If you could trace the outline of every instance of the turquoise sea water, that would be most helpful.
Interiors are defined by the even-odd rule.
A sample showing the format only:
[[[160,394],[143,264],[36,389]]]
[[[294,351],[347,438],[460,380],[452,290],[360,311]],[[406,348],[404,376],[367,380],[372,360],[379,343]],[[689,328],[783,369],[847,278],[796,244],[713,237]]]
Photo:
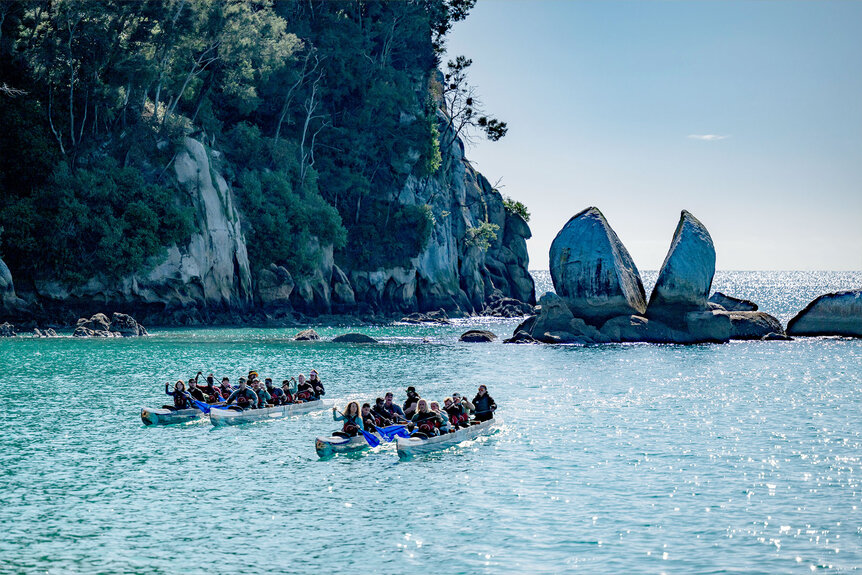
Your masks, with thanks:
[[[769,573],[860,572],[862,562],[862,340],[823,338],[692,346],[622,345],[583,347],[457,343],[459,333],[478,325],[509,336],[518,321],[470,319],[449,327],[401,326],[331,326],[318,329],[324,336],[359,330],[383,340],[373,345],[292,342],[293,329],[153,330],[153,337],[134,340],[0,339],[0,572],[97,573],[342,573],[444,572],[449,573]],[[350,399],[368,400],[391,389],[400,400],[407,385],[415,385],[424,396],[441,398],[455,390],[472,394],[480,383],[488,384],[504,424],[494,435],[409,461],[399,461],[392,447],[319,461],[313,439],[336,428],[328,412],[216,430],[208,423],[145,429],[139,418],[139,407],[165,404],[164,383],[203,370],[236,377],[251,369],[280,378],[313,368],[320,370],[330,398],[342,405]],[[862,273],[719,272],[714,288],[755,301],[784,321],[820,292],[862,285]]]

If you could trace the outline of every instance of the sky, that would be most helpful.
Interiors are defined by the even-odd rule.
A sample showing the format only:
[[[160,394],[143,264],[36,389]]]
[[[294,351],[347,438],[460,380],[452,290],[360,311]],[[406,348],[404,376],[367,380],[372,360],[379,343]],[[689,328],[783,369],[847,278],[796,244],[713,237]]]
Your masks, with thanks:
[[[497,143],[479,139],[468,150],[468,158],[503,194],[525,203],[531,213],[530,268],[547,269],[550,243],[569,218],[589,205],[600,208],[641,269],[660,269],[682,209],[690,210],[709,230],[716,247],[718,270],[862,270],[862,1],[738,1],[480,0],[467,19],[456,24],[447,42],[448,57],[463,54],[474,60],[469,75],[489,113],[509,123],[509,134]]]

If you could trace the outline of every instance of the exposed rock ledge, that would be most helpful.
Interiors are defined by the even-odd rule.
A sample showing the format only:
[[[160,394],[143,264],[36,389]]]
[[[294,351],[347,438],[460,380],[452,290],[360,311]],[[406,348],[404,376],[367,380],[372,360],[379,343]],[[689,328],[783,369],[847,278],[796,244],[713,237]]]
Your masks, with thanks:
[[[862,290],[848,290],[820,296],[811,302],[788,323],[787,334],[793,336],[811,336],[832,335],[862,337]]]

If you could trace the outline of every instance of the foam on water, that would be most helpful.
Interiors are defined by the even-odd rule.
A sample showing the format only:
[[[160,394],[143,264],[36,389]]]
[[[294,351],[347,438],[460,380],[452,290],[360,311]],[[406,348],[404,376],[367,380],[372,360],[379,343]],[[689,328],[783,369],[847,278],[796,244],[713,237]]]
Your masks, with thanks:
[[[332,572],[385,573],[443,569],[452,573],[665,572],[684,573],[854,571],[862,564],[862,341],[836,338],[799,339],[792,342],[734,342],[722,345],[519,346],[457,343],[458,333],[477,325],[508,336],[518,321],[465,320],[451,327],[411,326],[321,328],[322,336],[359,330],[384,340],[380,345],[358,345],[289,341],[295,330],[253,329],[155,330],[153,337],[138,340],[14,339],[0,341],[0,428],[0,572]],[[337,428],[328,412],[216,430],[208,422],[168,428],[143,428],[138,408],[165,404],[164,383],[203,370],[237,377],[252,368],[279,378],[319,368],[332,400],[369,400],[390,388],[400,399],[407,384],[434,398],[488,384],[505,425],[496,434],[400,463],[392,447],[321,461],[315,455],[313,438]],[[753,300],[783,319],[805,304],[784,301],[787,293],[850,287],[840,274],[787,286],[796,276],[738,272],[716,280],[716,289]]]

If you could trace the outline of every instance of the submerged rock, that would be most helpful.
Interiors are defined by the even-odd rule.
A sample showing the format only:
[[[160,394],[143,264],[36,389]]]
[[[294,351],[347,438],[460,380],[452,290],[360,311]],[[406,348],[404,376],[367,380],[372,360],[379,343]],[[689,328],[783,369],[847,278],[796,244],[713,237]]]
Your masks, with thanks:
[[[741,299],[726,295],[720,292],[716,292],[709,298],[708,302],[717,304],[727,311],[758,311],[758,305],[748,300]]]
[[[339,343],[378,343],[377,340],[367,335],[359,333],[348,333],[337,336],[332,339],[332,342]]]
[[[556,293],[564,300],[574,315],[596,325],[600,325],[612,317],[624,315],[643,314],[646,308],[645,291],[638,271],[630,255],[602,214],[596,207],[590,207],[572,217],[555,237],[550,249],[550,272]]]
[[[714,275],[716,255],[712,238],[703,224],[687,211],[683,209],[669,249],[651,295],[646,312],[647,317],[678,323],[682,316],[688,312],[710,310],[707,301]]]
[[[810,303],[793,318],[789,321],[786,334],[796,336],[809,336],[832,335],[862,337],[862,290],[856,289],[821,295]]]
[[[307,329],[301,331],[294,336],[294,341],[316,341],[320,340],[320,337],[314,329]]]
[[[492,332],[485,330],[470,330],[459,336],[459,341],[466,342],[491,342],[497,339],[497,336]]]
[[[730,338],[743,340],[756,339],[761,339],[770,333],[784,335],[784,329],[778,319],[764,312],[756,311],[725,311],[719,313],[728,317],[731,323],[731,329]]]

